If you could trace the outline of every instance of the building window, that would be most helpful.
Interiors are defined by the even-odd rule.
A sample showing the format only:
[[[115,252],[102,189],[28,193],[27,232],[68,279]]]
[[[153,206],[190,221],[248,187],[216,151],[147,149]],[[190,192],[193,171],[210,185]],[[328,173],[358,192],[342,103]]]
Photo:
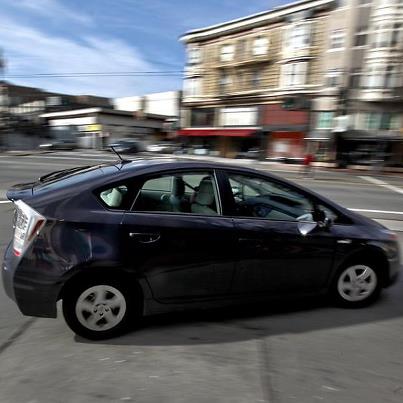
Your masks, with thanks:
[[[371,112],[369,113],[360,113],[358,116],[358,124],[356,128],[366,130],[400,130],[400,116],[398,113],[380,112]]]
[[[373,35],[372,44],[372,48],[376,48],[389,47],[391,44],[393,31],[390,24],[379,24],[375,26],[375,31]]]
[[[195,108],[191,110],[191,117],[190,124],[191,122],[191,127],[214,127],[215,109],[213,108]]]
[[[282,66],[282,71],[281,75],[282,79],[282,86],[286,87],[297,86],[301,86],[306,84],[307,68],[307,62],[300,62],[298,63],[289,63]]]
[[[396,23],[394,26],[392,37],[391,46],[395,47],[396,46],[403,41],[403,33],[402,24]]]
[[[343,29],[336,29],[331,32],[330,37],[330,41],[329,48],[332,49],[341,49],[344,47],[345,33]]]
[[[262,69],[260,68],[256,68],[252,71],[251,78],[251,85],[254,87],[258,87],[261,85],[262,81]]]
[[[290,49],[298,49],[310,46],[311,28],[311,23],[298,23],[287,27],[284,32],[285,36],[284,37],[284,44],[285,48]]]
[[[195,96],[200,95],[201,89],[201,80],[200,76],[195,78],[189,78],[185,79],[184,84],[184,92],[185,96]]]
[[[367,44],[367,40],[368,28],[366,27],[360,27],[356,33],[355,32],[354,45],[356,47],[364,46]]]
[[[350,84],[351,88],[360,88],[361,86],[361,75],[362,77],[361,69],[357,68],[353,68],[350,77]]]
[[[219,84],[219,89],[220,93],[222,93],[226,91],[228,87],[232,82],[231,78],[228,73],[224,70],[222,70],[220,71]]]
[[[231,108],[224,108],[220,110],[220,125],[225,126],[254,126],[257,124],[258,114],[258,107],[233,107]]]
[[[318,112],[317,117],[317,129],[332,129],[333,127],[334,112],[331,112],[328,111],[324,112]]]
[[[395,66],[388,66],[386,70],[384,83],[384,87],[387,88],[393,88],[398,86],[398,80],[397,67]]]
[[[330,69],[327,74],[326,77],[326,86],[329,87],[336,87],[340,85],[341,84],[342,72],[340,69]]]
[[[378,88],[382,87],[382,76],[383,68],[381,67],[373,67],[368,69],[367,74],[362,78],[366,81],[365,82],[363,86],[367,88]]]
[[[376,66],[368,69],[367,73],[364,77],[366,82],[365,81],[364,87],[369,88],[394,88],[399,86],[399,77],[398,70],[397,66]]]
[[[196,64],[200,63],[201,59],[201,51],[199,47],[195,47],[193,46],[189,48],[188,53],[188,63],[191,64]]]
[[[221,61],[232,61],[234,57],[234,45],[226,44],[228,45],[223,45],[221,48],[221,53],[220,58],[221,56]]]
[[[260,37],[255,38],[253,42],[253,50],[252,48],[253,55],[264,55],[267,53],[268,49],[269,42],[267,37],[262,36],[258,36]]]

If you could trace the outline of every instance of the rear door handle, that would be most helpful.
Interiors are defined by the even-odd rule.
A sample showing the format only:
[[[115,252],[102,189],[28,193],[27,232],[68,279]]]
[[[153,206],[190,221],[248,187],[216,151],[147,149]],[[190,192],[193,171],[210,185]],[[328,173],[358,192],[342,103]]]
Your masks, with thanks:
[[[161,237],[159,233],[139,233],[131,232],[133,233],[129,233],[129,236],[134,239],[135,239],[139,242],[145,244],[155,243],[155,242],[159,241],[160,237]]]

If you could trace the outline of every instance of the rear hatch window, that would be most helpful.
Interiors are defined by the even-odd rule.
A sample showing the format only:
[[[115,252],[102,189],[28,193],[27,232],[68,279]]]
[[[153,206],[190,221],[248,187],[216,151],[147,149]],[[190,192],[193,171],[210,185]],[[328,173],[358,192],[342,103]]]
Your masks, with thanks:
[[[86,166],[76,167],[49,173],[30,183],[20,184],[11,187],[7,193],[7,197],[11,200],[27,199],[35,194],[48,192],[67,187],[75,186],[87,181],[91,184],[91,181],[113,170],[115,172],[118,168],[113,165],[97,165],[93,166]]]

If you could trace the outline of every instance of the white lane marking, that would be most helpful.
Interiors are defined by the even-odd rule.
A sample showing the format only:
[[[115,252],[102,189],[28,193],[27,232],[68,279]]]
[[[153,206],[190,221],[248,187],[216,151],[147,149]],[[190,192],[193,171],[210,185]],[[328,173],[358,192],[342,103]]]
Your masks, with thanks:
[[[367,181],[372,183],[381,187],[383,187],[400,194],[403,194],[403,189],[397,187],[389,184],[381,180],[374,178],[370,176],[357,176],[360,178]]]
[[[361,209],[347,208],[350,210],[356,212],[360,212],[375,213],[386,214],[390,214],[403,215],[403,212],[395,211],[374,210]]]
[[[0,201],[0,205],[1,204],[11,203],[11,201],[7,200],[5,201]]]

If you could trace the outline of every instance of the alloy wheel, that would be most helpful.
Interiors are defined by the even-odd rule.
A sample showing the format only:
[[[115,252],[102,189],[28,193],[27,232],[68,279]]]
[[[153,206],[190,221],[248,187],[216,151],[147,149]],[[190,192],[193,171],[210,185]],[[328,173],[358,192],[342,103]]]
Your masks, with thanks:
[[[90,330],[95,331],[104,331],[109,330],[117,326],[125,316],[127,308],[126,300],[123,294],[116,288],[109,285],[96,285],[85,290],[78,298],[75,307],[76,316],[81,325]]]
[[[337,289],[341,297],[347,301],[352,302],[356,302],[363,301],[371,296],[377,287],[378,281],[377,274],[371,267],[364,265],[355,265],[348,268],[342,272],[338,280]]]

